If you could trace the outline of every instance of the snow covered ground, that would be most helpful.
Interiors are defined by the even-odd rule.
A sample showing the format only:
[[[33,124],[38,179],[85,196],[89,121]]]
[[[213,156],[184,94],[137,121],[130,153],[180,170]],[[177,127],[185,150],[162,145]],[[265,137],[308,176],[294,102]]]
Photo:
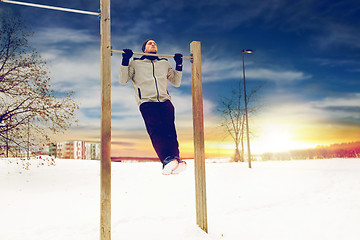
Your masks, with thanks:
[[[160,163],[112,163],[112,239],[201,240],[236,240],[240,239],[251,240],[356,240],[360,239],[360,159],[331,159],[321,160],[252,162],[253,169],[249,169],[246,163],[206,163],[209,235],[205,233],[196,226],[195,207],[194,172],[192,161],[188,161],[189,169],[179,176],[162,176]],[[56,159],[56,166],[41,165],[41,160],[31,160],[27,170],[15,160],[0,159],[0,240],[99,240],[100,198],[100,165],[98,161]]]

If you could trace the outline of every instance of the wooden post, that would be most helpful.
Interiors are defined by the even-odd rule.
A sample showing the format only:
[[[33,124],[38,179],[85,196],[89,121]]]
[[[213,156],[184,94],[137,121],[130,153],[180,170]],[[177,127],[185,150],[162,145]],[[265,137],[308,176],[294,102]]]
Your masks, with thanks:
[[[100,0],[101,20],[100,26],[101,42],[101,184],[101,191],[100,195],[101,201],[100,212],[100,240],[111,240],[111,32],[110,9],[110,0]],[[37,4],[25,3],[8,0],[0,0],[4,2],[41,8],[71,12],[94,15],[99,15],[99,13],[63,8],[49,6]],[[7,157],[8,155],[8,141],[6,141],[7,149]]]
[[[100,28],[101,40],[101,193],[100,212],[101,210],[100,223],[100,240],[111,240],[111,32],[110,9],[110,0],[100,0],[101,18]]]
[[[192,41],[190,47],[190,52],[192,53],[193,59],[191,67],[192,82],[193,110],[193,123],[194,145],[195,178],[196,209],[196,214],[197,224],[200,228],[206,232],[208,232],[207,219],[206,187],[205,164],[204,137],[203,103],[202,88],[201,58],[201,44],[197,41]]]

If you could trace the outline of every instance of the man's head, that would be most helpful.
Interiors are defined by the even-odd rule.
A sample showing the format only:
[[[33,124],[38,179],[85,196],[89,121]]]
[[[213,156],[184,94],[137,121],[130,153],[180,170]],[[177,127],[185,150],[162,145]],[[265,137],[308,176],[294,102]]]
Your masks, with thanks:
[[[155,41],[151,39],[149,39],[145,41],[142,46],[142,51],[146,53],[157,53],[157,46]]]

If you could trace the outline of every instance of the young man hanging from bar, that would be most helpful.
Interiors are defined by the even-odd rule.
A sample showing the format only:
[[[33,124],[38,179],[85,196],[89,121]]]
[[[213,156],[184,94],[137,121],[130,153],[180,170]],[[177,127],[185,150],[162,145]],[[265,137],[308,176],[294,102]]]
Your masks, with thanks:
[[[182,54],[179,53],[175,54],[174,59],[176,63],[176,69],[173,70],[167,59],[161,59],[156,56],[144,56],[130,60],[133,54],[132,49],[123,49],[124,53],[120,70],[119,79],[121,84],[127,84],[131,79],[136,100],[145,123],[147,131],[150,137],[153,146],[159,158],[163,165],[162,173],[165,175],[176,174],[186,170],[186,162],[181,160],[179,156],[179,147],[175,125],[175,111],[167,87],[167,80],[176,87],[180,87],[182,75]],[[158,49],[155,40],[149,39],[142,44],[142,51],[146,53],[152,53],[156,54]]]

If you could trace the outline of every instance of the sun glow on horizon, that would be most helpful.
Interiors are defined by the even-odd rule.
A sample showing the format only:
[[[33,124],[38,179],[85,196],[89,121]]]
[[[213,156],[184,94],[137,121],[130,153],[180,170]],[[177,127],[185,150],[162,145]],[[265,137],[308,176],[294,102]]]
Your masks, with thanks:
[[[266,152],[270,151],[279,152],[288,150],[292,147],[292,143],[291,138],[292,138],[292,134],[289,128],[281,126],[274,125],[270,125],[263,129],[259,137],[256,141],[257,145],[261,146],[262,150]]]
[[[300,142],[295,140],[296,134],[293,127],[288,125],[265,125],[259,133],[257,138],[251,143],[253,151],[253,153],[257,153],[257,154],[261,153],[270,152],[283,152],[298,149],[302,149],[314,147],[314,145],[310,143]]]

